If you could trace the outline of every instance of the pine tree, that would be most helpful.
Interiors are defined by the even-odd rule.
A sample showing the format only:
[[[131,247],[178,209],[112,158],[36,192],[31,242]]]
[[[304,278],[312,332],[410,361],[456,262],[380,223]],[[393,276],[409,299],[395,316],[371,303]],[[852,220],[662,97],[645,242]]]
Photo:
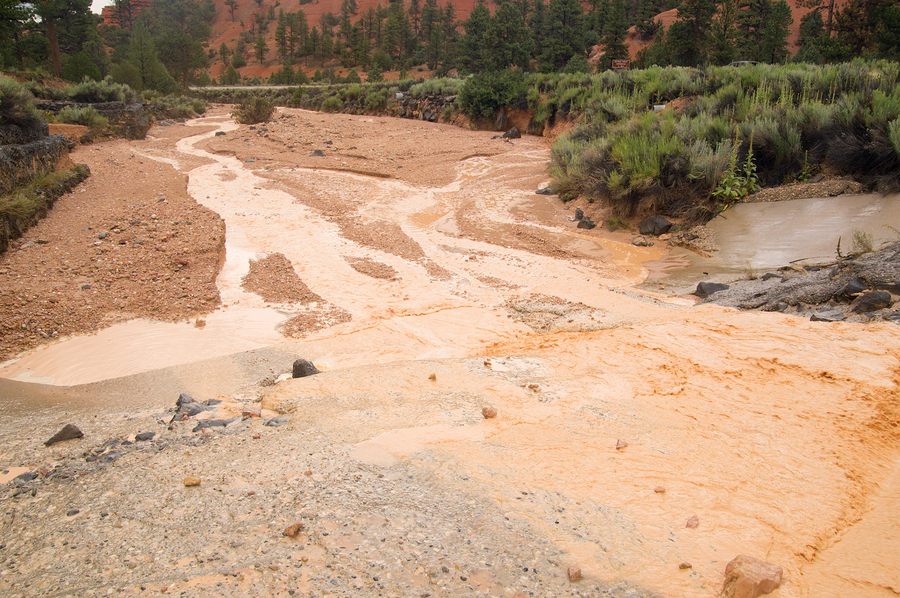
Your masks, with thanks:
[[[420,32],[421,14],[422,10],[421,7],[420,0],[410,0],[410,5],[408,11],[409,18],[413,33],[418,36]]]
[[[629,52],[625,42],[628,30],[628,24],[625,4],[626,0],[613,0],[601,42],[605,48],[597,68],[602,69],[612,68],[612,61],[616,59],[629,59]]]
[[[441,20],[441,29],[443,48],[443,64],[452,66],[456,60],[456,50],[459,38],[457,30],[458,26],[455,9],[453,5],[452,0],[448,0],[442,11]]]
[[[239,6],[237,0],[224,0],[224,4],[230,11],[231,17],[233,23],[235,20],[235,12]]]
[[[186,93],[194,70],[208,67],[208,60],[204,47],[211,31],[211,24],[216,10],[211,0],[156,0],[151,6],[152,22],[152,31],[157,40],[161,60],[171,72],[178,74]]]
[[[787,39],[789,34],[789,28],[793,21],[791,9],[785,0],[778,0],[772,4],[771,10],[763,28],[761,44],[761,59],[766,62],[773,63],[780,63],[785,61],[788,55]]]
[[[463,70],[470,73],[478,73],[486,69],[487,65],[485,53],[485,39],[491,20],[490,12],[483,0],[478,0],[469,17],[464,24],[465,34],[460,40],[458,47],[458,66]]]
[[[485,39],[484,47],[485,65],[489,70],[502,70],[512,66],[517,66],[523,69],[527,69],[533,43],[527,30],[522,20],[520,8],[507,0],[502,3],[490,21]]]
[[[554,71],[561,70],[575,54],[583,54],[585,50],[584,33],[584,16],[580,0],[550,0],[547,14],[546,27],[546,35],[542,45],[542,53],[539,58],[542,71]]]
[[[660,23],[655,19],[658,14],[654,0],[638,0],[635,27],[636,32],[639,34],[641,40],[646,40],[653,39],[660,27]],[[722,5],[732,0],[720,0],[720,11]]]
[[[261,34],[259,34],[256,39],[254,47],[255,54],[257,61],[261,64],[264,62],[266,54],[267,54],[269,49],[265,37]]]
[[[712,64],[725,65],[734,61],[737,55],[735,40],[737,29],[737,0],[721,0],[715,17],[712,24],[711,47],[709,59]]]
[[[532,56],[539,57],[543,52],[543,40],[546,34],[546,5],[543,0],[534,0],[533,11],[529,17],[529,27],[532,37]]]
[[[291,54],[288,47],[288,33],[287,18],[282,8],[279,16],[275,31],[275,36],[276,50],[283,63],[284,62],[290,62],[291,58]]]
[[[672,63],[681,66],[698,66],[704,64],[708,58],[709,35],[715,10],[715,6],[712,0],[683,0],[678,9],[678,19],[671,25],[667,35],[667,44],[672,56]]]
[[[222,42],[219,48],[219,54],[224,65],[228,64],[231,56],[231,52],[225,43],[226,42]]]

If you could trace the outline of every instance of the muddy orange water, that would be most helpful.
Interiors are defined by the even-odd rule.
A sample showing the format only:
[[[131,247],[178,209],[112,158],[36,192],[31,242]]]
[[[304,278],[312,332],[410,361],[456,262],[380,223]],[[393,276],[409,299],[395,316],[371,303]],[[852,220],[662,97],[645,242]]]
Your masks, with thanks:
[[[660,259],[662,252],[607,240],[575,228],[562,204],[531,193],[549,158],[542,140],[522,139],[501,153],[458,161],[453,178],[431,185],[338,171],[282,166],[256,172],[232,156],[207,152],[196,146],[213,132],[180,140],[165,161],[201,157],[212,161],[189,171],[189,192],[225,219],[227,260],[218,281],[225,309],[206,317],[205,326],[131,323],[35,351],[0,369],[1,376],[61,385],[79,384],[266,345],[290,345],[329,371],[323,375],[279,384],[263,398],[264,408],[312,417],[328,412],[340,423],[331,433],[348,458],[386,469],[401,460],[484,489],[507,518],[524,521],[536,534],[553,542],[591,579],[629,582],[670,597],[710,597],[721,589],[725,565],[739,553],[766,559],[785,568],[785,583],[772,597],[887,596],[900,594],[898,426],[900,422],[900,335],[896,326],[816,323],[774,313],[744,313],[635,290],[648,274],[642,263]],[[252,260],[277,252],[284,254],[323,305],[270,305],[240,286]],[[290,316],[315,313],[326,304],[348,311],[352,319],[297,340],[281,338],[275,327]],[[396,280],[372,278],[350,266],[360,257],[394,268]],[[179,352],[146,361],[148,346],[177,337]],[[467,418],[472,403],[495,406],[499,416],[489,420]],[[369,242],[358,231],[394,225],[389,241]],[[218,123],[225,132],[237,126],[223,117],[209,117],[191,124]],[[521,241],[529,235],[557,248],[555,253]],[[347,206],[341,218],[320,207],[337,203]],[[321,115],[292,111],[295,119],[322,119]],[[684,525],[696,514],[699,527]]]

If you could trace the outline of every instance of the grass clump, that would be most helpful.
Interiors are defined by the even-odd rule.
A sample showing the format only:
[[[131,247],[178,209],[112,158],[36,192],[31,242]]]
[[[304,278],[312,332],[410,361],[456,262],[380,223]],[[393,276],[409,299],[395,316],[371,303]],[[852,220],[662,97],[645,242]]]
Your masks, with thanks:
[[[184,96],[178,96],[174,95],[162,96],[156,94],[152,99],[149,108],[157,118],[173,119],[192,118],[205,113],[208,105],[206,101],[200,98],[191,98]]]
[[[75,102],[93,103],[114,102],[122,102],[131,103],[137,101],[139,96],[132,88],[125,84],[115,83],[110,77],[97,81],[86,77],[83,81],[66,89],[68,99]]]
[[[258,97],[251,97],[237,105],[231,112],[231,116],[240,124],[254,124],[266,122],[271,118],[275,111],[275,106],[270,102],[264,98]]]

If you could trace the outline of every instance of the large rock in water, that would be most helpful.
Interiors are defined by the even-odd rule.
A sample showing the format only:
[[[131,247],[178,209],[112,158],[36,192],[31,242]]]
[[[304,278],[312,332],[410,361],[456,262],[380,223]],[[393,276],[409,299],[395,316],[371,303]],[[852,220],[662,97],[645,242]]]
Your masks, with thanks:
[[[298,359],[294,361],[292,371],[292,378],[298,378],[305,377],[320,373],[320,372],[311,361],[303,359]]]
[[[726,566],[724,586],[718,598],[756,598],[762,595],[771,593],[782,584],[783,571],[781,567],[756,558],[745,555],[739,555]]]
[[[665,218],[659,215],[652,215],[644,218],[639,224],[639,232],[643,235],[647,235],[658,236],[666,233],[672,228],[672,223]]]

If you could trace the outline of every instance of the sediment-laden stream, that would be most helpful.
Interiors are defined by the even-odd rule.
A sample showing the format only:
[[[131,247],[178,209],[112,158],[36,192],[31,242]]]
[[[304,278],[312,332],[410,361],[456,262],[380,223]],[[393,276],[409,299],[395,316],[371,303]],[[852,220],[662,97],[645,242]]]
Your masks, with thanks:
[[[783,566],[786,580],[772,597],[879,596],[900,587],[896,513],[900,338],[893,324],[852,325],[811,322],[775,313],[745,313],[634,290],[647,274],[641,265],[662,255],[578,229],[556,199],[535,196],[548,155],[542,140],[492,141],[490,135],[407,121],[289,111],[259,133],[214,116],[188,123],[204,129],[151,156],[189,171],[188,190],[197,202],[219,214],[226,226],[226,258],[217,283],[223,307],[195,322],[179,324],[132,322],[35,351],[0,369],[2,376],[66,386],[98,383],[111,390],[180,379],[187,391],[206,387],[195,379],[223,374],[221,356],[264,348],[311,359],[324,373],[221,397],[261,407],[265,416],[290,415],[290,424],[273,429],[252,417],[216,432],[192,432],[194,421],[170,423],[169,403],[139,395],[110,412],[100,406],[35,409],[2,416],[3,466],[71,472],[25,493],[8,490],[0,533],[8,556],[0,565],[0,591],[14,595],[27,580],[44,595],[97,594],[273,595],[438,596],[716,596],[727,562],[742,553]],[[148,428],[158,433],[153,450],[126,448],[103,466],[82,456],[111,437],[127,439]],[[40,442],[71,417],[80,417],[87,437],[45,449]],[[298,539],[281,535],[285,526],[303,521]],[[203,478],[198,488],[183,486],[186,474]],[[569,566],[579,566],[585,579],[569,581]],[[180,363],[177,376],[155,372]],[[481,416],[485,406],[496,408],[495,419]],[[83,395],[87,386],[60,390]]]

